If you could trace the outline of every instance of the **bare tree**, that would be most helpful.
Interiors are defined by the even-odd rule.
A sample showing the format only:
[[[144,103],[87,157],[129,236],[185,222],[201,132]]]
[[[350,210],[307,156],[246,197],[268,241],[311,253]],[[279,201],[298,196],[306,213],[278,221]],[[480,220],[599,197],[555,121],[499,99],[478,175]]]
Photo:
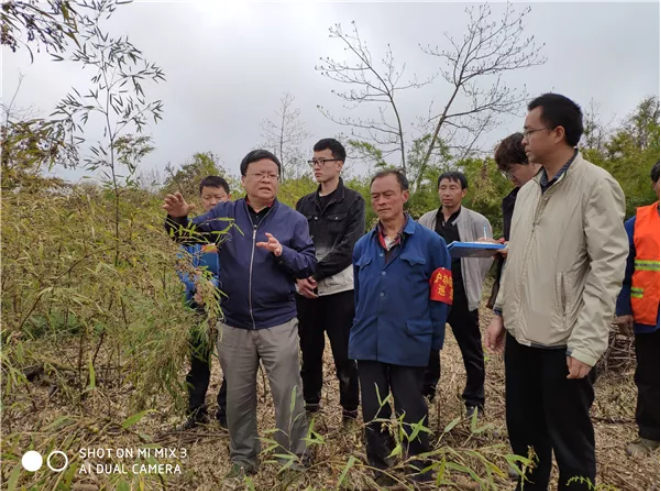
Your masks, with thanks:
[[[606,124],[603,123],[600,111],[600,104],[593,99],[591,99],[584,113],[584,129],[581,147],[582,151],[591,151],[604,152],[611,132],[610,126],[613,122],[614,118]]]
[[[280,100],[280,105],[276,111],[274,120],[264,119],[261,123],[262,131],[261,135],[265,141],[264,145],[276,154],[283,166],[283,179],[297,177],[303,164],[304,156],[301,146],[311,135],[305,128],[304,123],[300,120],[301,110],[293,105],[295,98],[288,92],[286,92]]]
[[[468,146],[463,153],[470,152],[471,147],[482,133],[491,129],[499,122],[498,115],[516,112],[527,98],[526,90],[515,90],[506,86],[502,79],[504,73],[543,64],[546,60],[540,54],[541,47],[536,46],[533,36],[525,37],[524,19],[531,12],[529,7],[518,13],[509,2],[501,18],[495,20],[489,4],[466,8],[469,19],[466,32],[461,40],[456,40],[445,34],[452,48],[448,50],[430,46],[422,47],[423,52],[441,59],[445,66],[441,71],[442,78],[452,86],[452,91],[441,111],[429,120],[433,125],[432,138],[415,183],[419,184],[434,147],[443,130],[458,131],[473,135],[467,138]]]
[[[339,23],[329,29],[330,37],[341,40],[356,62],[340,61],[327,57],[321,59],[322,64],[315,67],[322,75],[337,82],[351,86],[348,90],[331,92],[347,103],[346,109],[354,109],[366,103],[373,103],[377,106],[378,118],[333,117],[323,106],[318,106],[323,115],[335,123],[351,127],[351,136],[366,141],[367,145],[378,148],[382,158],[399,152],[401,167],[405,172],[407,166],[404,124],[396,100],[397,93],[407,89],[418,88],[431,82],[431,78],[420,83],[415,76],[408,82],[401,82],[406,67],[405,63],[400,66],[396,65],[391,47],[387,45],[386,52],[379,65],[375,62],[367,45],[360,37],[356,24],[352,21],[352,33],[345,33]]]

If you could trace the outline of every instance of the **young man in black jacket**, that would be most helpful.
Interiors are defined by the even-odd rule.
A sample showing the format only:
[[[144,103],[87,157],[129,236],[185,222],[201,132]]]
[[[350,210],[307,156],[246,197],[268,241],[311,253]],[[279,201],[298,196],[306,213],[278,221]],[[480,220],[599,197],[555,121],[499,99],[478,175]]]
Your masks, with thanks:
[[[348,357],[349,336],[354,316],[354,305],[352,257],[354,245],[365,231],[365,202],[360,194],[344,186],[340,173],[347,155],[341,143],[333,139],[322,139],[314,147],[314,158],[308,162],[319,185],[318,190],[300,199],[295,209],[307,218],[311,237],[315,245],[318,264],[317,272],[308,278],[297,280],[297,306],[299,322],[299,335],[303,361],[301,373],[306,410],[312,415],[319,411],[323,378],[324,330],[328,335],[330,341],[340,387],[340,402],[343,409],[343,423],[346,427],[356,418],[359,401],[359,388],[356,363]]]

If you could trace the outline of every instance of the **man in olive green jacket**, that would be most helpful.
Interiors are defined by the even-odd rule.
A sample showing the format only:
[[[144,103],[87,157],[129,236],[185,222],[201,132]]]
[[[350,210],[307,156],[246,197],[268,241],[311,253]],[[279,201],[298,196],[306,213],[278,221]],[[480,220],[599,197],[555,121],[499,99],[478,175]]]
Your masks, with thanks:
[[[519,191],[513,217],[508,257],[494,310],[495,314],[487,333],[487,348],[493,352],[505,352],[506,386],[506,414],[509,437],[514,453],[527,457],[529,447],[533,447],[540,461],[527,475],[526,490],[547,490],[550,475],[552,450],[556,456],[560,473],[559,489],[590,489],[584,479],[595,482],[596,470],[594,431],[589,413],[594,397],[592,368],[607,348],[609,331],[613,318],[615,301],[623,280],[628,250],[628,240],[624,227],[625,197],[619,185],[607,171],[586,161],[575,148],[583,131],[581,110],[574,102],[558,94],[545,94],[530,103],[524,129],[524,144],[529,160],[542,164],[543,170]]]

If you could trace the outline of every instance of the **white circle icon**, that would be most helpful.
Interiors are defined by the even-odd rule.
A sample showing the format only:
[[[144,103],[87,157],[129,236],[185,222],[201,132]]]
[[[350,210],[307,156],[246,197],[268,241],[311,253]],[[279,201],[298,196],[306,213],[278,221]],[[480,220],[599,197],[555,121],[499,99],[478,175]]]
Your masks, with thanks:
[[[43,464],[43,458],[41,454],[36,451],[32,450],[25,453],[22,457],[21,463],[24,469],[31,472],[35,472],[41,468]]]
[[[67,455],[63,452],[58,450],[53,450],[48,456],[46,463],[48,467],[51,471],[57,472],[61,472],[67,468],[69,462],[68,459]],[[54,455],[59,455],[63,456],[64,460],[64,465],[63,463],[62,467],[56,468],[51,465],[51,459]]]

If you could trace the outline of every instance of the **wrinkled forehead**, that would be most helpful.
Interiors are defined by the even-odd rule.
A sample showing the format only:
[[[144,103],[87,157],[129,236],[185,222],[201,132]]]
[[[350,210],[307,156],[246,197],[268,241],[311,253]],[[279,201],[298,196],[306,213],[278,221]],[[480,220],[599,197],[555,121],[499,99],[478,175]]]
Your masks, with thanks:
[[[375,179],[371,186],[371,194],[379,194],[387,192],[401,192],[400,185],[395,175],[387,175]]]

